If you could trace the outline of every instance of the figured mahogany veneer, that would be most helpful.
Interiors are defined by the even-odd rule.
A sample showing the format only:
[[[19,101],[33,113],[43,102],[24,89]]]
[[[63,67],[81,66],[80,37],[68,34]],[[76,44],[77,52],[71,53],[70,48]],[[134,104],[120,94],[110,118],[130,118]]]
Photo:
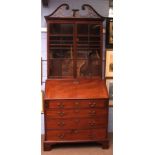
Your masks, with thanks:
[[[50,79],[46,81],[45,96],[45,98],[46,100],[51,99],[108,99],[108,94],[106,86],[105,81],[97,79],[89,79],[73,80],[50,80]]]

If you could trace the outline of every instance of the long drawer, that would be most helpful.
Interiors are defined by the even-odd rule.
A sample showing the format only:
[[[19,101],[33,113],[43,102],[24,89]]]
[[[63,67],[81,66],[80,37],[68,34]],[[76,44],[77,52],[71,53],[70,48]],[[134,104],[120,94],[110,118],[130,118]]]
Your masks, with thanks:
[[[106,127],[107,125],[107,117],[105,116],[106,117],[102,117],[88,118],[78,118],[68,119],[70,118],[64,119],[56,119],[48,118],[47,116],[46,121],[46,129],[82,129],[97,128]]]
[[[93,100],[89,100],[91,99],[87,100],[87,99],[83,100],[77,99],[79,100],[52,100],[45,103],[46,108],[53,108],[51,109],[60,108],[60,109],[67,108],[101,108],[106,107],[108,102],[105,100],[101,99]]]
[[[50,140],[53,141],[72,141],[77,140],[75,141],[82,140],[101,140],[105,139],[107,135],[107,131],[106,128],[99,128],[101,129],[96,129],[82,130],[78,130],[74,129],[70,130],[47,130],[46,135],[46,139],[50,141]]]
[[[101,109],[81,109],[83,110],[79,109],[67,109],[63,110],[65,109],[60,110],[56,109],[50,109],[46,110],[45,116],[46,115],[47,117],[54,118],[75,118],[79,117],[77,118],[86,117],[95,117],[99,116],[103,117],[107,115],[108,111],[108,110],[103,108]]]

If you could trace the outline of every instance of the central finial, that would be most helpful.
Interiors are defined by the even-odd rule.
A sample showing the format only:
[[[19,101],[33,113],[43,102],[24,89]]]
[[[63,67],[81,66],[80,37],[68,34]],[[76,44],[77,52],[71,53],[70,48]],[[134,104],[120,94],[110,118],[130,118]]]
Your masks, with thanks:
[[[73,13],[73,17],[76,17],[77,15],[77,11],[79,14],[79,9],[72,9]]]

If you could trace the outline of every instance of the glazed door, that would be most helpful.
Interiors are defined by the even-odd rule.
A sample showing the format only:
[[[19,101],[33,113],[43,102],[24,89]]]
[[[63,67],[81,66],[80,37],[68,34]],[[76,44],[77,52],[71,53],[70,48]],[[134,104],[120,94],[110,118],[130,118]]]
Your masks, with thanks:
[[[49,27],[48,42],[48,69],[49,67],[48,73],[49,77],[54,78],[73,78],[73,52],[74,32],[74,24],[70,23],[50,23],[48,29]]]
[[[102,54],[101,56],[102,50],[101,25],[100,23],[88,22],[83,22],[69,21],[71,22],[61,23],[63,22],[55,23],[49,23],[48,26],[48,53],[47,51],[48,57],[48,78],[78,78],[101,77],[101,60]]]
[[[100,76],[101,64],[101,44],[100,44],[102,39],[101,38],[100,34],[101,24],[95,24],[91,22],[89,23],[78,23],[77,26],[77,51],[77,77],[95,77]]]

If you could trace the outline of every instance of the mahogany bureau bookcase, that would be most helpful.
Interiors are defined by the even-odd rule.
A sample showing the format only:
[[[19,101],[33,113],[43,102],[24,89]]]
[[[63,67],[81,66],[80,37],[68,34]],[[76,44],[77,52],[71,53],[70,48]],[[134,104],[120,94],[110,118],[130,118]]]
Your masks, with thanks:
[[[105,82],[102,78],[103,66],[102,60],[103,42],[103,28],[102,23],[105,18],[98,14],[89,4],[83,4],[81,10],[71,9],[68,4],[62,4],[51,14],[45,17],[47,24],[47,79],[45,84],[44,107],[45,133],[44,146],[44,151],[50,150],[54,144],[63,143],[93,142],[101,143],[103,148],[108,148],[108,125],[109,97]]]

